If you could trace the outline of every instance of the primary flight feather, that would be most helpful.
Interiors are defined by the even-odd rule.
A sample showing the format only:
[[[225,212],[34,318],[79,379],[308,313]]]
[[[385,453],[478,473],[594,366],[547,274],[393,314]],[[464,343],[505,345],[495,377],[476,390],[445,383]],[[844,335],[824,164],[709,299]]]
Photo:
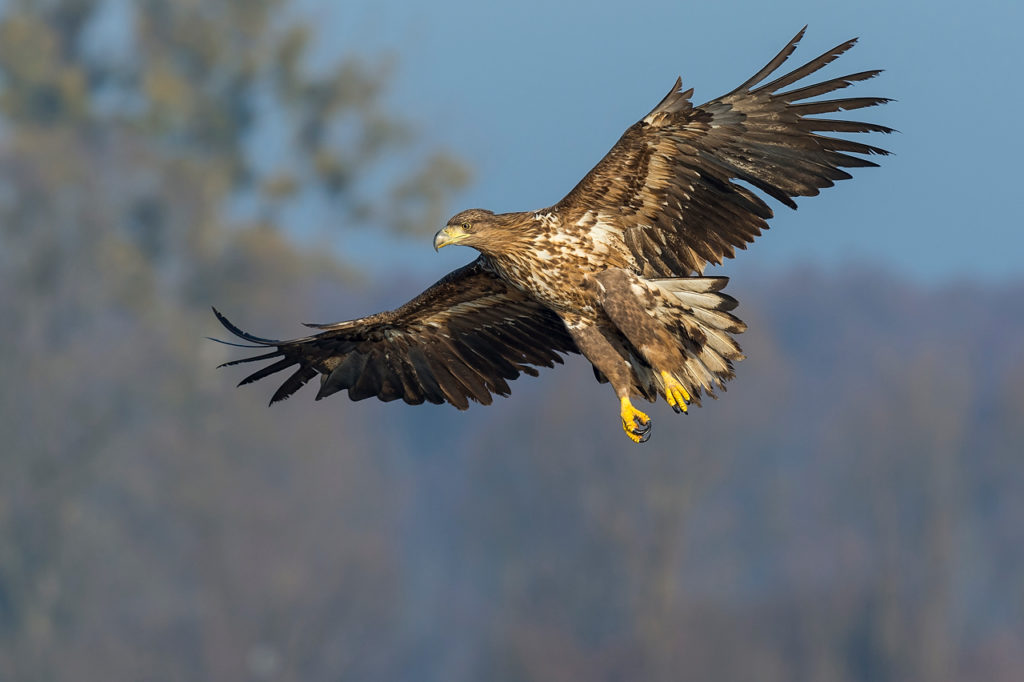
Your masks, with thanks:
[[[865,71],[789,89],[837,58],[857,41],[847,41],[786,74],[766,82],[790,56],[804,34],[802,29],[774,59],[738,88],[701,106],[693,106],[680,80],[651,112],[627,130],[605,157],[557,205],[534,211],[499,214],[476,208],[458,213],[435,235],[434,248],[460,243],[481,252],[475,261],[449,274],[401,308],[359,319],[316,327],[317,334],[287,341],[264,339],[241,331],[215,310],[218,319],[231,333],[269,352],[225,364],[276,360],[243,379],[243,385],[297,365],[273,396],[271,403],[288,397],[316,375],[321,376],[317,400],[345,389],[353,400],[376,397],[386,401],[400,398],[411,404],[448,402],[464,410],[472,400],[489,405],[493,394],[509,395],[508,381],[562,361],[560,354],[581,353],[592,363],[597,380],[610,383],[619,400],[621,424],[628,438],[641,443],[650,437],[651,419],[632,405],[631,398],[664,399],[679,413],[735,376],[732,363],[744,358],[734,337],[746,327],[732,312],[737,301],[722,292],[727,278],[701,276],[706,266],[733,256],[767,228],[773,211],[748,185],[795,209],[794,196],[810,196],[851,175],[844,169],[877,165],[866,156],[888,154],[885,150],[828,133],[892,133],[885,125],[814,116],[869,107],[890,101],[879,97],[819,98],[881,73]]]

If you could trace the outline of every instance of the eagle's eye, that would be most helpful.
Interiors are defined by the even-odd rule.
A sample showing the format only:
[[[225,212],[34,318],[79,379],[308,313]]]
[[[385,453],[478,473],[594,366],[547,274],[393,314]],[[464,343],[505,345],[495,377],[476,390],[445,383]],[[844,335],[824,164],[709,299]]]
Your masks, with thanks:
[[[469,222],[466,222],[462,223],[461,227],[464,231],[468,231],[471,229],[471,225]]]

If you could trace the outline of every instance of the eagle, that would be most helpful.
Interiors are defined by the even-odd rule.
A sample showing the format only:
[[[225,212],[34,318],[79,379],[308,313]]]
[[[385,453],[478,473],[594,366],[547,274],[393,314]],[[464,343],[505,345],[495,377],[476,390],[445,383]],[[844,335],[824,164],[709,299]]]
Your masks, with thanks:
[[[287,398],[319,374],[318,400],[346,389],[350,399],[402,400],[411,404],[448,402],[460,410],[510,394],[509,381],[561,362],[564,355],[580,353],[591,363],[597,380],[615,390],[624,434],[637,444],[650,438],[652,419],[632,404],[638,397],[654,403],[660,395],[677,414],[724,389],[743,353],[734,337],[747,327],[732,313],[738,302],[723,291],[728,278],[702,274],[709,264],[719,265],[766,230],[774,212],[756,190],[795,210],[794,197],[813,196],[851,175],[843,169],[878,166],[869,157],[889,151],[831,133],[891,133],[886,125],[818,116],[871,107],[891,101],[881,97],[821,98],[881,73],[874,69],[808,84],[804,81],[851,48],[857,39],[848,40],[783,75],[774,76],[803,38],[806,26],[762,69],[729,93],[695,107],[679,78],[659,104],[624,133],[603,159],[559,203],[538,210],[497,214],[480,208],[459,212],[434,236],[434,249],[457,244],[474,248],[480,255],[396,309],[333,324],[311,324],[315,334],[286,341],[263,338],[242,331],[214,308],[217,319],[247,347],[266,351],[224,365],[274,360],[241,380],[242,386],[296,366],[271,397],[270,404]]]

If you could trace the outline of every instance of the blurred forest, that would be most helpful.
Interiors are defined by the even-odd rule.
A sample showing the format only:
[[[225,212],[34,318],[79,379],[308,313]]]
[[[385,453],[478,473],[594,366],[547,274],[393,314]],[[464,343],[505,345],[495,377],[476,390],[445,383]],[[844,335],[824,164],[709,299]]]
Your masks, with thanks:
[[[1024,283],[985,287],[962,281],[927,288],[870,269],[734,277],[730,289],[751,329],[741,340],[749,355],[726,396],[683,418],[658,405],[652,442],[639,449],[621,437],[613,396],[579,359],[514,385],[513,398],[460,413],[448,407],[312,399],[312,390],[268,411],[269,385],[233,389],[242,373],[213,368],[235,354],[203,337],[220,334],[208,309],[214,303],[254,333],[291,336],[298,321],[344,319],[398,304],[429,284],[407,274],[367,284],[355,255],[333,253],[326,233],[297,237],[289,223],[309,201],[329,206],[336,230],[373,229],[405,233],[441,222],[450,196],[469,176],[458,160],[418,139],[413,124],[387,111],[388,59],[350,57],[327,68],[312,68],[308,52],[316,27],[291,0],[9,0],[0,14],[0,529],[0,680],[409,680],[644,680],[1017,681],[1024,676]],[[394,178],[383,190],[360,184],[369,175]]]

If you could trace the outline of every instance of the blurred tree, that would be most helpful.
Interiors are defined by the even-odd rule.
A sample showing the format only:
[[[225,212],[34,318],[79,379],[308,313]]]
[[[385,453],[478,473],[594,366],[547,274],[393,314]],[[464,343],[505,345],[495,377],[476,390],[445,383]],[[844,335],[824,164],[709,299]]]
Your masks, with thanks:
[[[133,131],[174,159],[192,159],[228,186],[222,190],[244,194],[263,217],[276,215],[298,192],[318,188],[338,212],[340,226],[372,224],[400,229],[437,224],[448,191],[467,181],[466,167],[444,152],[417,149],[409,122],[388,115],[383,100],[391,69],[387,62],[372,65],[355,58],[327,67],[310,57],[315,28],[291,0],[212,1],[142,0],[133,3],[120,0],[16,0],[10,3],[0,26],[0,71],[3,81],[0,109],[9,125],[38,132],[68,126],[82,134]],[[384,202],[370,203],[358,181],[376,165],[387,164],[391,154],[402,162],[387,167],[399,177]]]
[[[233,418],[247,429],[239,434],[214,417],[234,408],[212,403],[227,378],[212,371],[227,353],[202,338],[213,330],[208,305],[215,301],[250,319],[285,309],[292,324],[326,282],[341,290],[350,272],[328,253],[299,247],[280,226],[281,212],[304,201],[328,200],[339,225],[399,231],[436,221],[450,189],[466,179],[463,166],[442,152],[421,148],[409,123],[385,114],[389,66],[349,59],[337,64],[314,63],[310,55],[315,26],[291,0],[11,1],[0,15],[0,332],[0,435],[0,679],[299,679],[344,673],[360,679],[387,677],[386,656],[355,656],[366,638],[385,639],[395,628],[394,510],[377,502],[394,496],[386,457],[374,457],[356,424],[332,451],[322,447],[346,421],[299,414],[299,433],[279,434],[268,424],[257,401],[242,401]],[[356,180],[378,168],[395,171],[393,184],[373,195]],[[285,452],[300,460],[285,481],[272,475]],[[286,553],[258,545],[267,536],[283,538]],[[275,507],[282,494],[305,504]]]

